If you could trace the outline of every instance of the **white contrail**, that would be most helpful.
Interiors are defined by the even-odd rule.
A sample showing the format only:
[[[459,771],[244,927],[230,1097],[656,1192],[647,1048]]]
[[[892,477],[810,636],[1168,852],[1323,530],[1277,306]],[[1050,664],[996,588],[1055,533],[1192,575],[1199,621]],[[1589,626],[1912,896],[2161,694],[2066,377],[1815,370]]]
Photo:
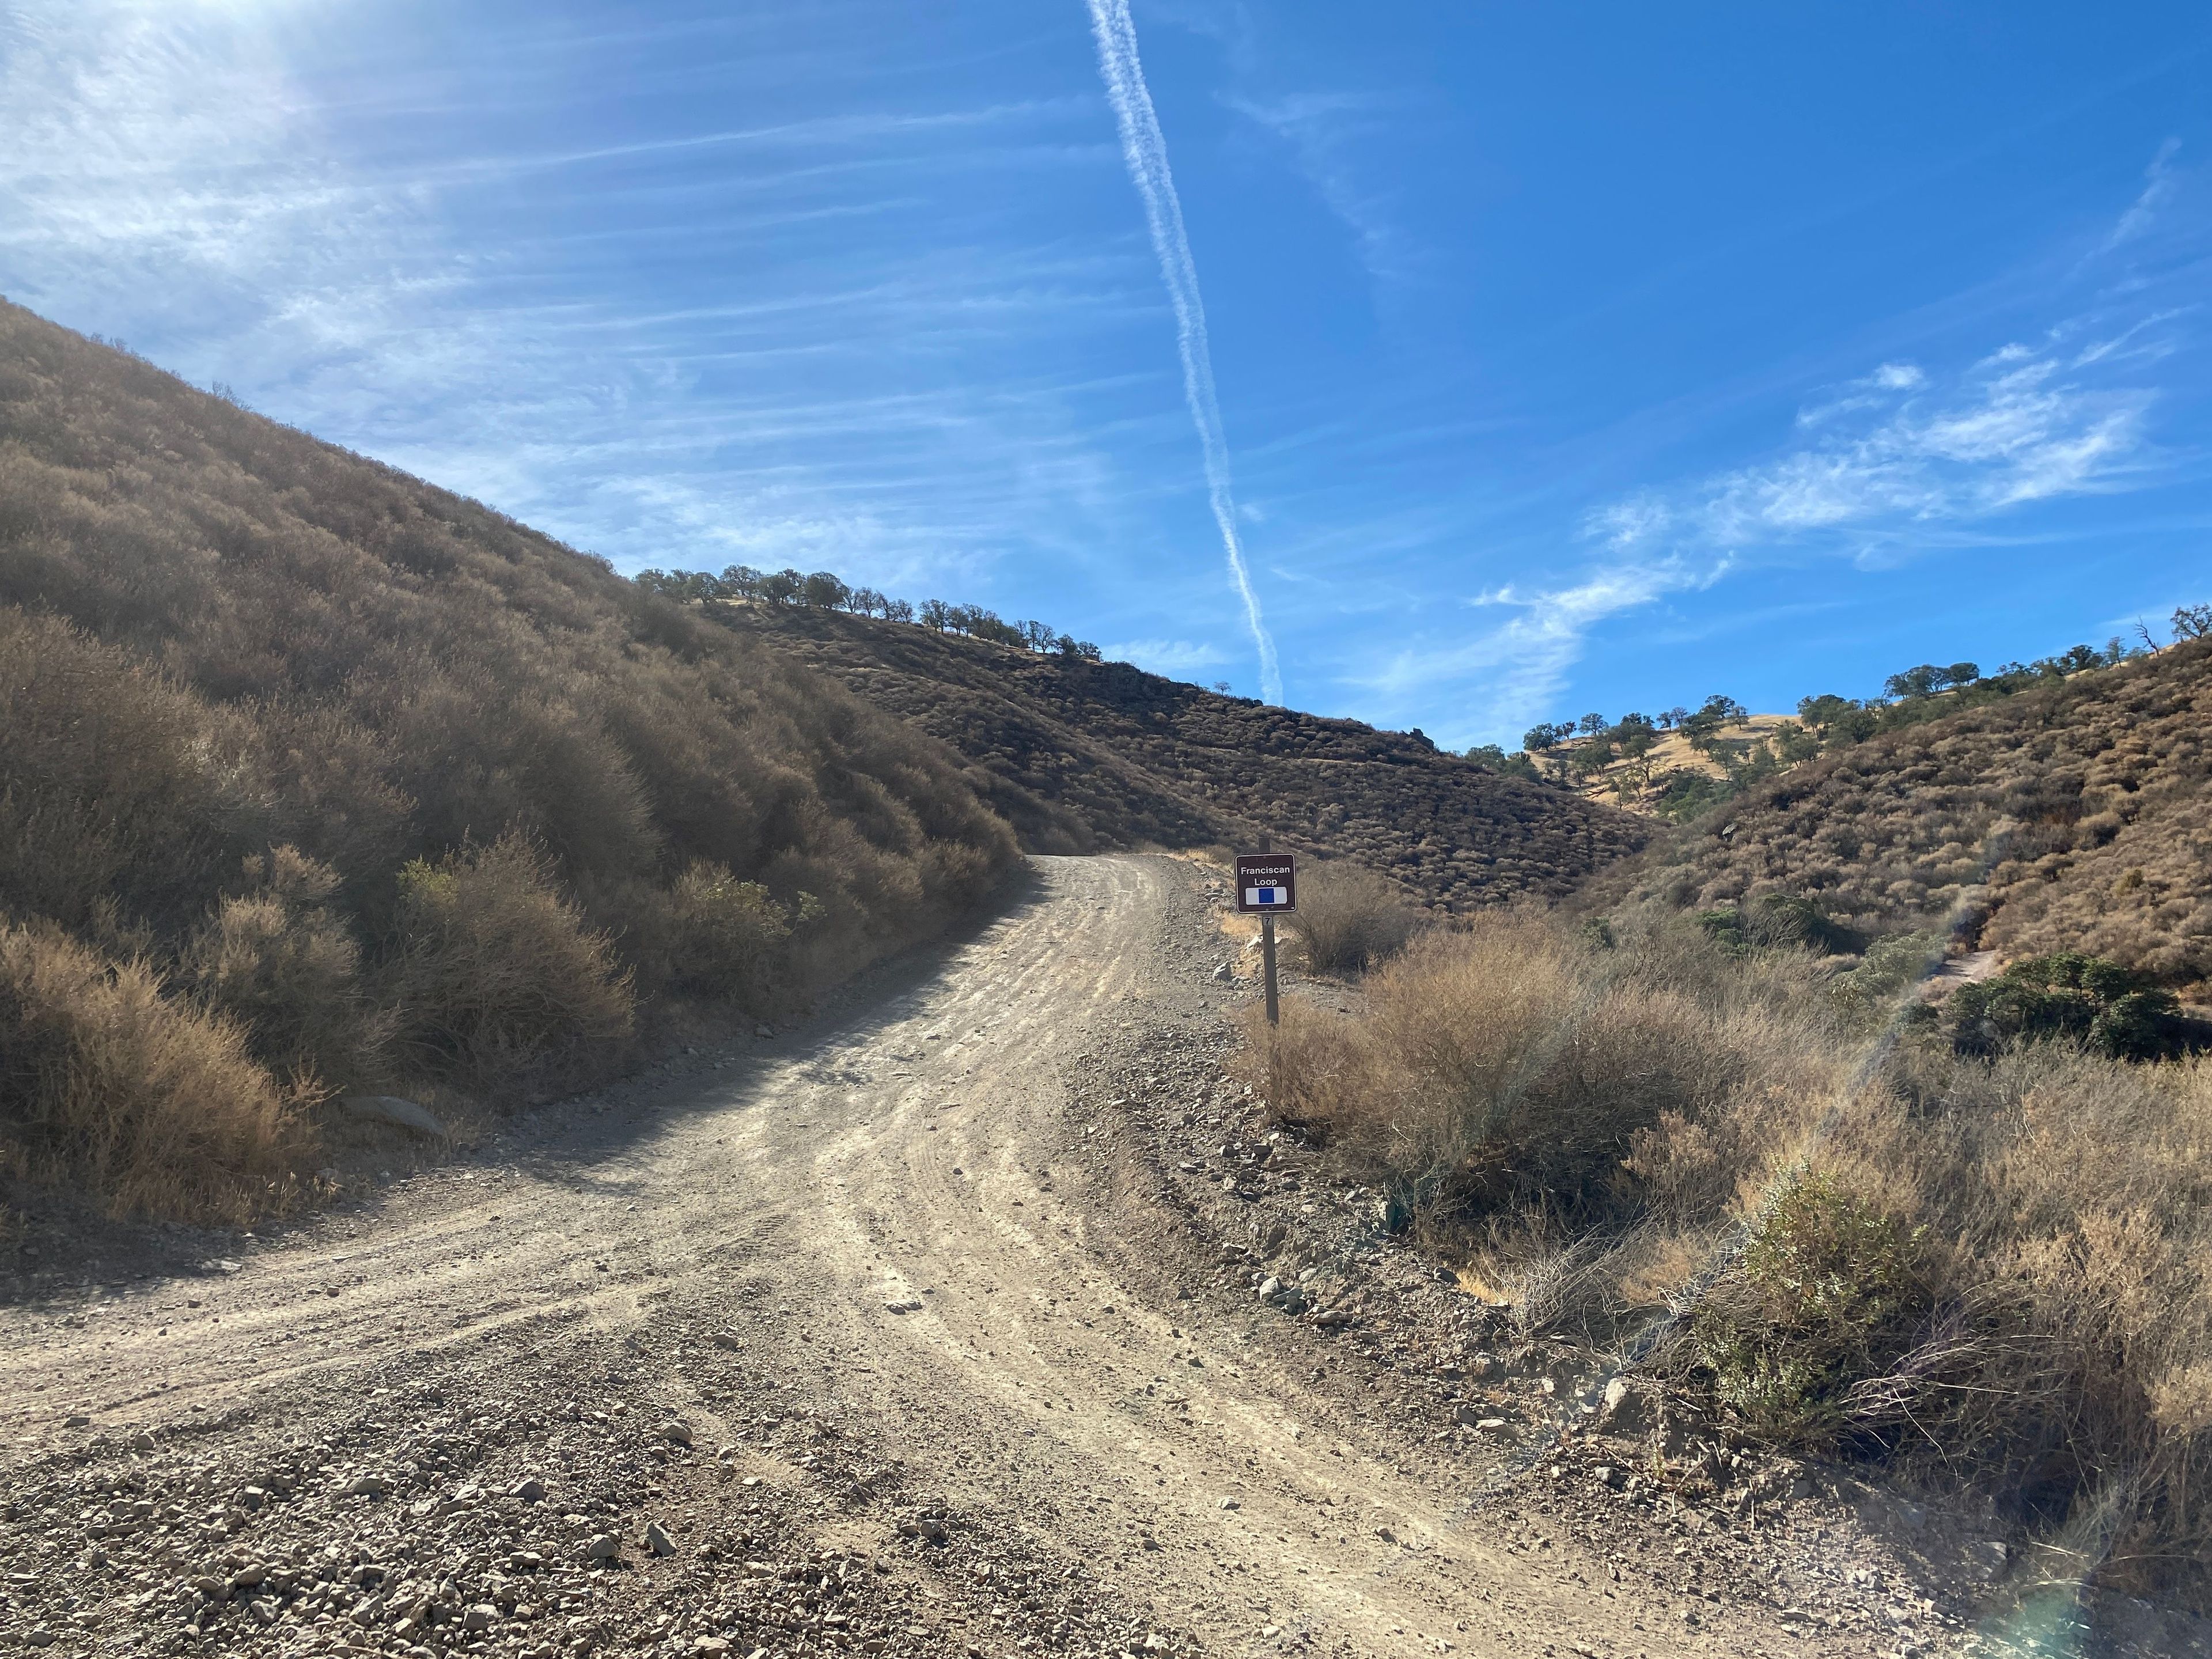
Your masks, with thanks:
[[[1088,0],[1103,78],[1118,120],[1127,165],[1142,196],[1155,248],[1178,323],[1179,345],[1188,405],[1201,445],[1211,505],[1260,659],[1262,696],[1270,703],[1282,702],[1282,686],[1274,644],[1267,629],[1238,538],[1226,447],[1215,391],[1202,301],[1162,132],[1143,76],[1127,0]]]

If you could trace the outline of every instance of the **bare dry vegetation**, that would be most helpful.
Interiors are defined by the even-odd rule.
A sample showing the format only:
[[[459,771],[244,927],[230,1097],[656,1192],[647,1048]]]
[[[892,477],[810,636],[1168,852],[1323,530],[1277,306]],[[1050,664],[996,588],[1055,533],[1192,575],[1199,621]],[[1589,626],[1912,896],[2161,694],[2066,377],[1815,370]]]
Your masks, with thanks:
[[[939,745],[805,672],[493,512],[194,391],[149,365],[0,304],[0,922],[8,953],[0,1030],[0,1133],[19,1172],[83,1183],[120,1208],[233,1216],[283,1199],[313,1146],[317,1105],[341,1089],[422,1085],[507,1102],[620,1062],[640,1022],[769,1014],[972,908],[1011,865],[1015,844]]]
[[[1526,1336],[1568,1334],[1665,1377],[1680,1409],[1770,1441],[1884,1466],[1905,1482],[1976,1484],[2057,1553],[2052,1571],[2095,1572],[2113,1584],[2203,1591],[2212,1516],[2212,1064],[2127,1065],[2057,1042],[2017,1044],[1989,1059],[1960,1056],[1935,1037],[1895,1036],[1886,1010],[1836,992],[1818,959],[1793,946],[1730,954],[1685,919],[1650,911],[1607,931],[1518,911],[1425,937],[1370,978],[1359,1013],[1291,999],[1277,1038],[1255,1026],[1249,1063],[1272,1108],[1387,1194],[1393,1221],[1418,1230],[1508,1299]]]
[[[2212,978],[2212,641],[2198,641],[1871,738],[1811,761],[1719,808],[1680,842],[1656,849],[1636,888],[1680,905],[1715,907],[1773,892],[1810,897],[1838,921],[1876,934],[1933,927],[1955,907],[1978,927],[1974,942],[2011,957],[2081,951],[2184,988]]]
[[[1425,920],[1403,889],[1363,866],[1342,862],[1310,862],[1303,866],[1299,878],[1298,908],[1284,921],[1308,968],[1323,973],[1359,972],[1378,964],[1402,949]]]

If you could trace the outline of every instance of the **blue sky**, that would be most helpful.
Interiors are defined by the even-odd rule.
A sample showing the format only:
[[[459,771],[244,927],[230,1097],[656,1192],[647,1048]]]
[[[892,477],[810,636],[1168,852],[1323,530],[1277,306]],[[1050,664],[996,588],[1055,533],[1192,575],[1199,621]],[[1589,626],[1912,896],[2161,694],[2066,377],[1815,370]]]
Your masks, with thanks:
[[[2212,16],[2182,4],[1273,5],[1135,0],[1136,66],[1103,53],[1087,1],[438,5],[394,0],[0,0],[0,292],[282,418],[465,491],[630,568],[788,564],[1049,621],[1176,677],[1264,690],[1261,651],[1223,541],[1232,530],[1289,703],[1471,744],[1552,719],[1732,696],[1765,709],[1827,689],[1861,695],[1908,663],[2036,656],[2212,594]],[[1215,417],[1180,353],[1201,305]]]

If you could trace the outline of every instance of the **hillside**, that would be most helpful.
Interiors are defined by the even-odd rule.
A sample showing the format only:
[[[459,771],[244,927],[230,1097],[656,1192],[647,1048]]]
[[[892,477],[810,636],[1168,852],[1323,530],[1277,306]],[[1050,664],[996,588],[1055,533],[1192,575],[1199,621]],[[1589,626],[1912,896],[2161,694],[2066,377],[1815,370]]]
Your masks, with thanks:
[[[2084,950],[2183,987],[2212,977],[2212,641],[2183,641],[2152,655],[2097,669],[1834,750],[1750,789],[1677,840],[1654,848],[1633,880],[1641,893],[1705,908],[1773,892],[1808,896],[1844,922],[1879,932],[1930,927],[1959,906],[1972,943],[2010,957]]]
[[[1586,799],[1649,816],[1679,816],[1705,803],[1708,790],[1716,799],[1730,784],[1731,770],[1769,762],[1773,743],[1795,723],[1786,715],[1753,714],[1718,722],[1701,744],[1692,744],[1691,732],[1674,728],[1653,734],[1649,746],[1633,757],[1619,753],[1604,737],[1564,741],[1545,753],[1542,763]]]
[[[249,1212],[272,1201],[314,1154],[316,1107],[342,1090],[439,1090],[495,1099],[612,1065],[644,1018],[676,1007],[769,1012],[969,912],[1015,860],[1014,841],[940,744],[755,642],[642,592],[605,565],[474,503],[200,392],[149,365],[0,302],[0,1167],[88,1184],[119,1205],[178,1212]]]
[[[1262,830],[1299,850],[1361,861],[1453,908],[1493,903],[1525,893],[1558,897],[1590,872],[1639,847],[1646,827],[1628,815],[1437,750],[1424,738],[1225,696],[1118,664],[1021,649],[920,626],[795,606],[715,603],[705,608],[742,637],[768,640],[966,755],[976,788],[1036,851],[1249,844]]]

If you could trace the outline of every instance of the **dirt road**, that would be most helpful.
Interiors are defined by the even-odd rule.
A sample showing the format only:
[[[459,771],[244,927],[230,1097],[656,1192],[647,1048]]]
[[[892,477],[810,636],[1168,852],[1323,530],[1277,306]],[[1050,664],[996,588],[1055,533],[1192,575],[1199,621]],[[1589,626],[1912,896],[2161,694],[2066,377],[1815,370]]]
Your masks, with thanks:
[[[1167,859],[1039,860],[1033,890],[970,939],[878,978],[812,1027],[658,1084],[541,1115],[475,1153],[195,1271],[21,1301],[0,1316],[0,1423],[11,1482],[2,1645],[35,1636],[56,1651],[685,1652],[1137,1650],[1545,1653],[1747,1652],[1780,1636],[1751,1613],[1716,1607],[1686,1624],[1678,1596],[1561,1536],[1534,1553],[1466,1517],[1464,1483],[1422,1468],[1413,1439],[1312,1387],[1319,1333],[1226,1317],[1131,1245],[1160,1218],[1130,1215],[1114,1124],[1080,1120],[1069,1085],[1102,1042],[1198,1029],[1231,993],[1208,978],[1192,867]]]

